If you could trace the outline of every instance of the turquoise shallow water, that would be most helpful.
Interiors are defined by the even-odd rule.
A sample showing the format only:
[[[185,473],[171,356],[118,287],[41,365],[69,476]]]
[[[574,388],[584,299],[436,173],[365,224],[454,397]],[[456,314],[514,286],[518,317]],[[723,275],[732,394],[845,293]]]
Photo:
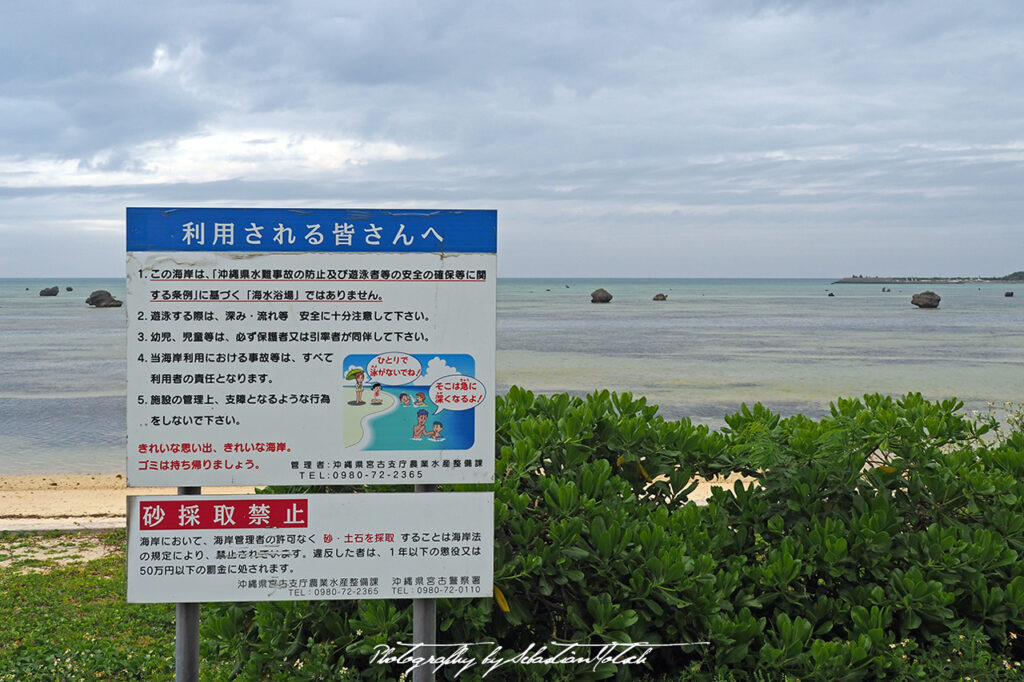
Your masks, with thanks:
[[[436,450],[440,449],[465,450],[472,446],[474,439],[474,423],[472,411],[459,411],[443,410],[438,413],[438,406],[427,397],[421,409],[425,409],[429,416],[425,425],[429,432],[435,422],[442,425],[441,439],[434,440],[429,435],[420,439],[413,439],[412,432],[418,408],[414,406],[403,406],[398,403],[398,396],[405,391],[411,394],[418,392],[428,393],[430,387],[423,385],[409,385],[384,390],[395,398],[395,408],[372,418],[368,426],[372,433],[369,443],[364,447],[368,450]]]
[[[959,396],[970,409],[985,409],[988,402],[1024,401],[1024,285],[1013,299],[1002,296],[1008,284],[928,285],[943,297],[937,310],[918,310],[909,304],[910,294],[922,288],[865,284],[832,285],[826,280],[610,280],[499,280],[497,308],[497,391],[516,383],[536,391],[583,393],[604,388],[647,396],[669,418],[687,417],[714,426],[743,402],[761,401],[784,414],[822,415],[836,396],[919,391],[932,398]],[[4,473],[107,473],[124,471],[125,417],[125,308],[100,310],[87,307],[83,301],[94,289],[106,289],[124,301],[124,280],[43,280],[0,280],[0,470]],[[610,304],[590,304],[590,292],[601,286],[614,294]],[[62,289],[56,298],[38,297],[39,290],[56,284]],[[652,302],[655,293],[666,293],[667,301]]]

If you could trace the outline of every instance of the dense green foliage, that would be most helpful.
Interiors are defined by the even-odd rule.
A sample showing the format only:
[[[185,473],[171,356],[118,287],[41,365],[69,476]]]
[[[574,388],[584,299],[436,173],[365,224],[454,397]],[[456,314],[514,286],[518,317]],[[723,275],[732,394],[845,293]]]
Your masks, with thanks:
[[[440,642],[495,641],[513,653],[550,642],[709,643],[656,649],[642,666],[535,666],[499,669],[487,679],[572,679],[666,675],[671,679],[887,679],[1018,678],[1024,627],[1024,436],[1019,430],[982,440],[994,423],[965,417],[957,401],[930,402],[913,393],[898,399],[877,395],[835,401],[829,415],[817,421],[801,416],[782,418],[758,404],[729,416],[722,431],[662,418],[642,399],[602,392],[583,397],[539,396],[514,387],[498,401],[495,501],[495,599],[441,600],[438,606]],[[223,606],[203,617],[209,655],[233,655],[244,678],[336,679],[344,677],[395,679],[402,668],[368,665],[374,644],[411,641],[410,602],[286,602]],[[693,478],[742,473],[755,481],[716,491],[705,507],[689,502]]]

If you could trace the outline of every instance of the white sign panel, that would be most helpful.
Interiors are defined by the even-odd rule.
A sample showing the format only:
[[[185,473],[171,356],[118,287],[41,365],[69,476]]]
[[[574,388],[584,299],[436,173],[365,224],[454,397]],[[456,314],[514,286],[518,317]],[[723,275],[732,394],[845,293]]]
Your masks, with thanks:
[[[417,493],[128,497],[127,601],[131,603],[464,597],[491,596],[493,580],[493,493]]]
[[[495,349],[495,213],[490,211],[411,213],[336,210],[286,211],[267,209],[128,209],[128,485],[136,486],[307,484],[474,483],[493,481]]]

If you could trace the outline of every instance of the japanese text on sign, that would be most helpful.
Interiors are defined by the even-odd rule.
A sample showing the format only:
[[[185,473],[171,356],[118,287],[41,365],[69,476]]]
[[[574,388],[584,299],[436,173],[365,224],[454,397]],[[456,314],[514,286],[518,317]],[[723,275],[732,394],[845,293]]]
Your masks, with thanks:
[[[362,483],[347,463],[370,451],[388,464],[373,471],[387,482],[481,483],[493,480],[495,235],[494,213],[468,211],[404,213],[342,210],[210,209],[128,209],[128,481],[130,485],[252,485],[302,483],[313,478],[345,485]],[[441,460],[482,462],[482,466],[445,466]],[[352,248],[332,248],[350,236]]]
[[[258,500],[196,500],[188,503],[175,500],[144,502],[140,504],[140,531],[166,531],[170,530],[248,528],[303,528],[307,526],[307,499],[284,499]]]
[[[384,598],[426,596],[490,596],[493,579],[493,493],[380,493],[356,494],[129,497],[128,506],[128,602],[176,602]]]

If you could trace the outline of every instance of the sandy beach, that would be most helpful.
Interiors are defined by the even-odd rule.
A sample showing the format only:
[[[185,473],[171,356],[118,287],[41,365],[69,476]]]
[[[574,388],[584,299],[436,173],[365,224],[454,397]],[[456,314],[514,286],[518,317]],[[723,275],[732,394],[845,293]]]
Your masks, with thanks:
[[[0,476],[0,531],[43,530],[81,530],[125,527],[126,521],[126,498],[130,495],[176,495],[176,488],[154,487],[127,487],[122,474],[90,475],[61,475]],[[708,498],[713,487],[731,487],[740,476],[734,476],[709,482],[701,480],[690,498],[700,503]],[[251,487],[203,487],[203,494],[253,494],[255,489]]]
[[[33,530],[66,530],[111,528],[124,527],[126,522],[126,498],[130,495],[172,495],[177,493],[177,488],[151,487],[135,487],[128,489],[123,474],[87,475],[29,475],[0,477],[0,531]],[[203,494],[250,494],[255,491],[253,487],[203,487]]]

